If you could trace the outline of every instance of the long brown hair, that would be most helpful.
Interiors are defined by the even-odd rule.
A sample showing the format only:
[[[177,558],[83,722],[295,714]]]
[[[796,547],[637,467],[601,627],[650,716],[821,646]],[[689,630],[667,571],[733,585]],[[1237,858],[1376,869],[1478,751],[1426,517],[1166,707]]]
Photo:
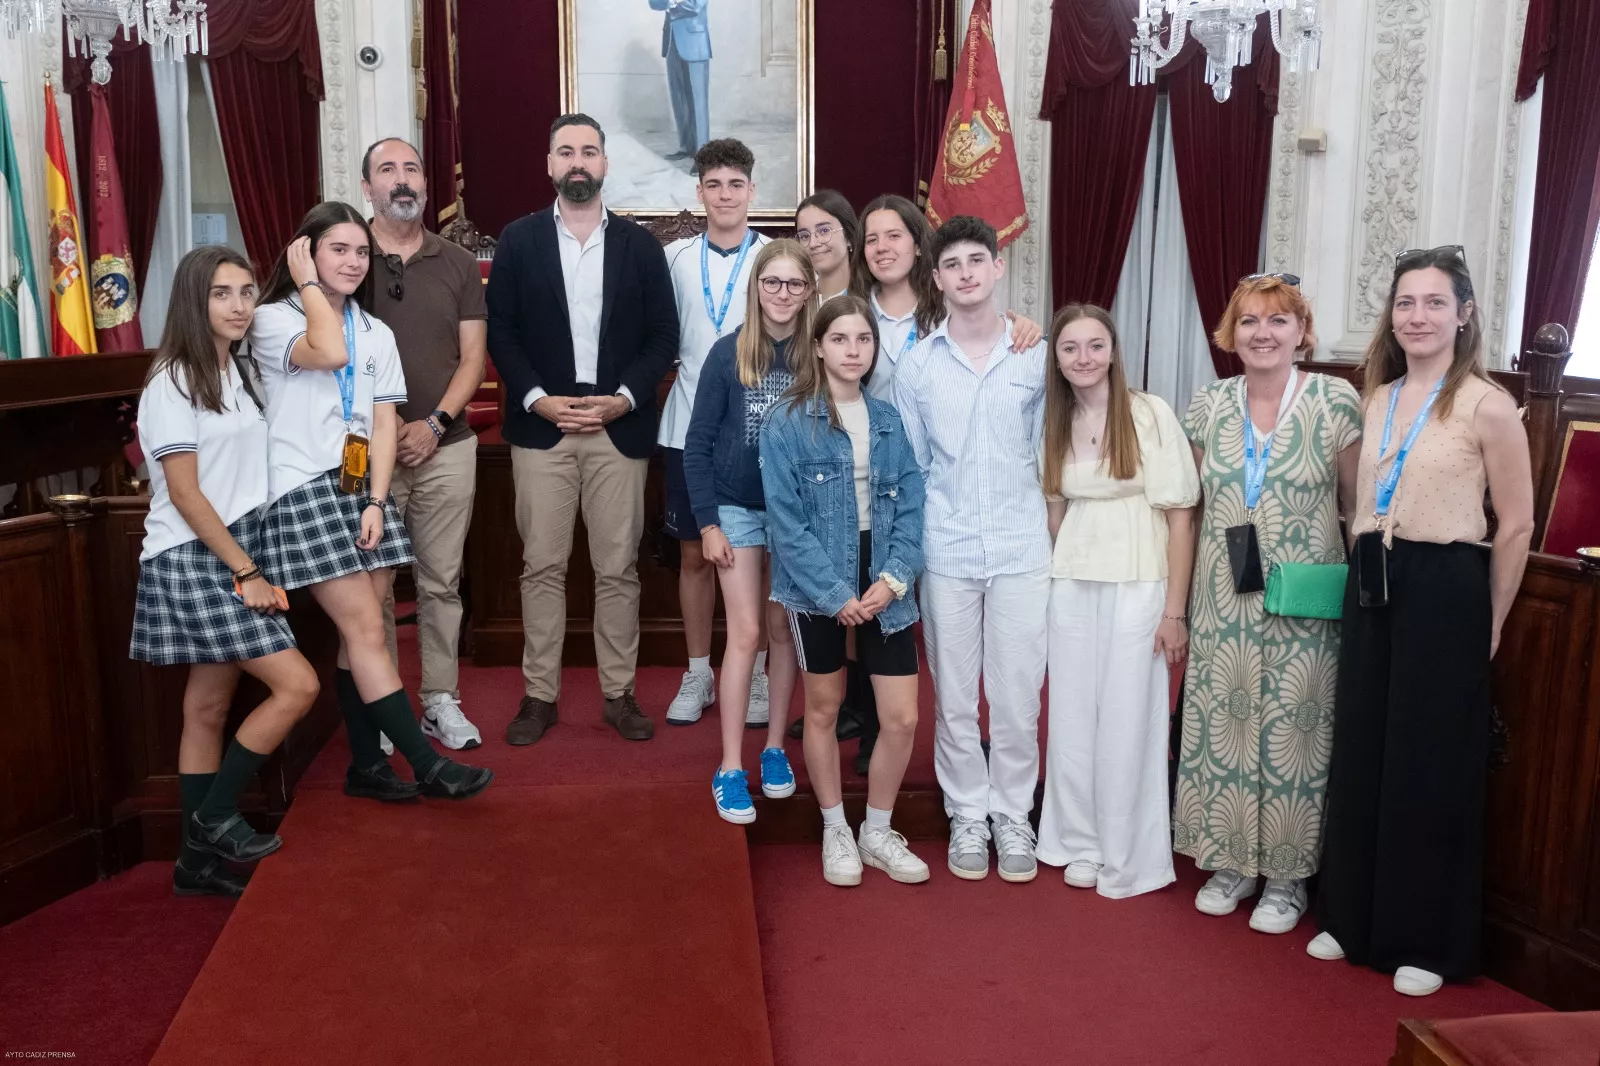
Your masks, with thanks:
[[[861,241],[861,228],[859,219],[849,202],[840,192],[832,189],[821,189],[803,199],[797,206],[795,216],[797,222],[799,212],[809,207],[822,211],[837,221],[846,245],[846,264],[849,275],[849,291],[857,295],[863,295],[857,288],[859,282],[854,267],[855,255]]]
[[[1369,405],[1378,388],[1404,375],[1407,368],[1405,353],[1393,329],[1394,306],[1399,282],[1404,274],[1433,267],[1443,271],[1449,278],[1459,308],[1471,305],[1470,314],[1455,335],[1453,358],[1436,401],[1439,418],[1447,418],[1451,412],[1454,398],[1461,385],[1471,376],[1491,382],[1484,365],[1484,346],[1481,312],[1474,299],[1474,291],[1463,253],[1459,248],[1438,248],[1403,256],[1397,263],[1385,305],[1364,358],[1362,388],[1363,408]]]
[[[290,243],[303,236],[310,237],[313,257],[328,231],[338,224],[349,223],[360,226],[368,244],[369,252],[369,268],[361,283],[351,297],[362,310],[369,310],[372,304],[373,275],[370,263],[370,258],[378,253],[367,219],[355,208],[340,201],[325,201],[312,208],[306,215]],[[298,289],[287,267],[287,246],[279,255],[269,276],[259,302],[263,304],[278,302],[296,294]]]
[[[925,337],[931,334],[948,315],[944,299],[935,282],[931,249],[932,229],[925,217],[912,202],[898,195],[888,194],[873,199],[860,214],[862,239],[854,248],[852,268],[854,280],[852,290],[864,295],[875,292],[879,286],[868,265],[865,249],[867,223],[873,213],[884,210],[894,211],[900,218],[917,250],[908,278],[917,299],[915,320],[918,337]]]
[[[787,258],[796,265],[812,290],[802,301],[794,323],[795,329],[788,353],[789,368],[793,372],[808,337],[814,312],[813,295],[817,284],[817,276],[811,259],[805,247],[791,237],[770,241],[760,249],[749,275],[746,316],[735,343],[735,362],[739,381],[747,388],[756,388],[771,370],[776,354],[774,342],[766,333],[759,300],[759,278],[775,259]]]
[[[1098,458],[1116,480],[1129,480],[1137,474],[1142,457],[1132,413],[1132,390],[1128,387],[1119,336],[1113,319],[1106,310],[1091,304],[1068,304],[1057,312],[1051,324],[1047,358],[1042,483],[1047,494],[1060,493],[1063,470],[1072,447],[1072,421],[1077,403],[1075,393],[1061,370],[1055,353],[1060,334],[1069,325],[1081,319],[1091,319],[1103,326],[1110,340],[1112,353],[1108,371],[1109,399],[1104,438]]]
[[[783,397],[792,401],[791,416],[802,412],[809,401],[815,399],[826,405],[830,427],[842,428],[835,402],[831,394],[822,355],[822,339],[837,320],[850,315],[861,315],[873,334],[873,361],[861,380],[863,388],[869,380],[877,361],[880,341],[876,320],[867,303],[858,296],[846,293],[830,298],[817,312],[810,331],[808,348],[794,363],[794,381]]]
[[[254,280],[253,267],[243,255],[221,244],[195,248],[182,257],[173,276],[171,296],[160,342],[145,379],[147,384],[162,372],[168,373],[179,390],[195,408],[217,413],[225,411],[222,378],[210,315],[211,290],[217,270],[224,265],[239,267]],[[253,363],[239,353],[240,341],[229,345],[244,386],[259,408],[262,404],[253,382]]]

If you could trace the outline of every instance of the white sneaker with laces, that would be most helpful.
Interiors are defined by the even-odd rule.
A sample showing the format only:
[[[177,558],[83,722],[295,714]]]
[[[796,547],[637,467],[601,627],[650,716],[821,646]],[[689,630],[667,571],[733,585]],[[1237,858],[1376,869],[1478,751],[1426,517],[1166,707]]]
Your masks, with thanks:
[[[1064,880],[1067,885],[1075,888],[1092,889],[1097,888],[1098,876],[1102,864],[1086,860],[1076,860],[1066,866],[1064,872]]]
[[[836,886],[854,886],[860,884],[863,870],[862,859],[848,825],[825,826],[822,847],[823,869],[825,881]]]
[[[1283,934],[1293,930],[1307,907],[1307,897],[1303,879],[1268,878],[1265,889],[1252,914],[1249,924],[1253,930],[1268,934]]]
[[[1395,991],[1405,995],[1418,997],[1430,995],[1442,988],[1443,978],[1439,975],[1416,967],[1402,966],[1395,971],[1393,986]]]
[[[392,756],[395,750],[392,741],[384,734],[380,732],[379,741],[380,750],[385,757]]]
[[[1013,883],[1031,882],[1037,875],[1037,863],[1035,854],[1036,834],[1027,818],[1013,819],[1006,815],[996,813],[991,815],[991,819],[997,856],[997,870],[1001,879]]]
[[[455,750],[473,749],[481,745],[481,733],[462,713],[459,699],[448,693],[436,693],[425,700],[421,726],[422,732],[441,741],[446,747]]]
[[[1255,894],[1257,887],[1257,877],[1246,877],[1237,870],[1223,869],[1216,872],[1197,894],[1195,902],[1196,909],[1203,913],[1215,916],[1224,916],[1235,912],[1240,901]]]
[[[752,728],[765,727],[769,722],[770,709],[769,684],[768,675],[764,672],[752,674],[745,722],[746,726]]]
[[[714,702],[714,679],[712,674],[689,671],[684,674],[678,693],[670,703],[665,716],[669,725],[685,725],[697,722],[701,717],[703,710]]]
[[[986,820],[968,818],[957,815],[951,817],[947,862],[950,872],[961,879],[978,880],[985,879],[989,871],[988,861],[990,834]]]
[[[1321,932],[1308,943],[1306,950],[1308,955],[1323,961],[1336,961],[1345,958],[1345,952],[1334,937],[1329,932]]]
[[[871,830],[863,823],[859,834],[858,850],[861,861],[866,865],[882,870],[894,880],[903,883],[920,883],[929,880],[930,873],[927,864],[911,852],[903,835],[893,830]]]

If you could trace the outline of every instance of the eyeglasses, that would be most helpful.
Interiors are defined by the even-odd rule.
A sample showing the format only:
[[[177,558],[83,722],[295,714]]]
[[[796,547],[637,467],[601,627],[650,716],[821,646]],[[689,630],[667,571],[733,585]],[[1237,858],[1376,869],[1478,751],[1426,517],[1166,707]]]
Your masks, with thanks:
[[[835,233],[839,232],[840,228],[828,223],[822,223],[810,230],[800,229],[795,231],[795,239],[804,245],[810,245],[814,241],[818,243],[827,243]]]
[[[769,275],[760,278],[759,282],[763,291],[771,295],[775,295],[786,288],[791,296],[803,296],[810,287],[810,282],[803,279],[785,279]]]
[[[403,278],[405,263],[400,254],[390,253],[385,253],[383,257],[389,269],[397,276],[387,287],[387,292],[390,298],[398,302],[403,301],[405,291]]]
[[[1301,278],[1297,275],[1289,273],[1256,273],[1240,278],[1240,284],[1267,279],[1275,279],[1289,286],[1297,288],[1301,285]]]
[[[1461,244],[1440,246],[1430,249],[1409,249],[1397,253],[1395,257],[1395,263],[1397,267],[1404,261],[1410,259],[1429,259],[1442,256],[1448,256],[1465,264],[1465,249]]]

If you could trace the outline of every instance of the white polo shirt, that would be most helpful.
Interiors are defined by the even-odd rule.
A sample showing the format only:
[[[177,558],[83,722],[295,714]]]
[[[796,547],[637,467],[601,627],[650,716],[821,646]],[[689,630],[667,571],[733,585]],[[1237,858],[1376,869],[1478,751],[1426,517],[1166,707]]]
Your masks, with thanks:
[[[195,407],[186,394],[186,377],[179,369],[177,382],[167,370],[160,371],[143,390],[138,406],[137,433],[149,470],[151,498],[140,559],[145,560],[198,538],[172,502],[162,459],[185,452],[197,453],[199,489],[226,526],[268,502],[268,426],[265,416],[247,391],[241,374],[231,366],[221,389],[224,410],[219,413]]]
[[[902,359],[909,356],[919,339],[916,327],[916,307],[897,319],[882,308],[874,293],[868,299],[877,322],[880,344],[877,361],[867,388],[873,396],[891,404],[895,403],[892,385],[895,369]]]
[[[679,322],[680,342],[678,373],[662,413],[657,443],[664,447],[683,449],[690,420],[699,374],[712,345],[721,337],[730,335],[744,322],[749,282],[759,250],[770,238],[751,230],[754,238],[737,277],[731,276],[739,257],[737,248],[726,254],[712,248],[707,250],[705,277],[701,270],[701,252],[707,241],[705,233],[673,242],[665,251],[674,288]],[[710,289],[712,306],[719,309],[727,297],[727,311],[719,329],[707,311],[705,291]]]
[[[264,379],[269,435],[269,503],[341,464],[346,428],[337,371],[304,369],[288,362],[293,346],[306,332],[306,318],[297,297],[257,307],[249,336],[251,348]],[[406,401],[406,388],[399,353],[390,327],[352,304],[356,353],[352,423],[348,430],[371,438],[374,403],[400,404]]]

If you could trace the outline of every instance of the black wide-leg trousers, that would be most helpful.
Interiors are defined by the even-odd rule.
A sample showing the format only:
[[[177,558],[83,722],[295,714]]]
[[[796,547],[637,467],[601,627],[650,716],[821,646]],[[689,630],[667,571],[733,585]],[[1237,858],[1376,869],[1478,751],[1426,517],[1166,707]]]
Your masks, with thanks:
[[[1486,776],[1491,713],[1489,649],[1492,624],[1488,552],[1479,545],[1411,542],[1396,538],[1389,555],[1389,606],[1368,608],[1359,605],[1354,564],[1346,587],[1318,907],[1321,928],[1336,938],[1350,962],[1388,972],[1409,964],[1456,981],[1474,977],[1479,965]]]

